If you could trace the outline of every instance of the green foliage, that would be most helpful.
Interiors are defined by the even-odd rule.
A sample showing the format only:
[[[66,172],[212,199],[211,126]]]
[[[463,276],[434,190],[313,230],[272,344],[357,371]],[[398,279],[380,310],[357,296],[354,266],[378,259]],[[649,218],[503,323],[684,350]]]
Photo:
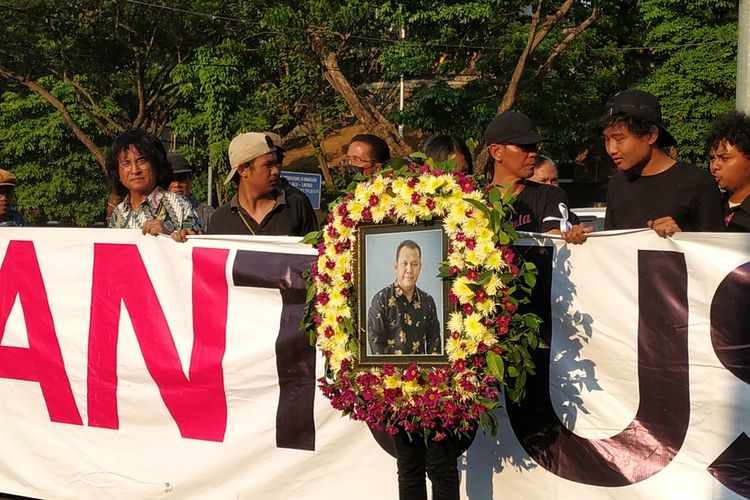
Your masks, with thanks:
[[[19,179],[16,195],[18,207],[28,215],[34,209],[41,209],[46,219],[59,221],[67,225],[86,226],[97,220],[103,220],[107,189],[107,182],[100,166],[79,141],[74,136],[59,114],[46,101],[36,94],[24,94],[7,91],[0,100],[0,155],[4,163],[1,167],[11,170]],[[53,92],[67,103],[74,100],[72,88],[68,85],[43,79],[42,84],[49,84]],[[76,119],[96,138],[97,129],[85,116],[77,115]],[[26,222],[33,223],[44,222],[31,215]]]
[[[707,167],[707,157],[704,147],[704,138],[714,118],[734,108],[735,88],[737,26],[737,3],[733,1],[711,0],[686,1],[682,0],[640,0],[639,4],[647,30],[645,41],[648,45],[659,47],[652,51],[656,67],[639,83],[639,87],[659,97],[667,127],[678,142],[677,150],[681,158]]]

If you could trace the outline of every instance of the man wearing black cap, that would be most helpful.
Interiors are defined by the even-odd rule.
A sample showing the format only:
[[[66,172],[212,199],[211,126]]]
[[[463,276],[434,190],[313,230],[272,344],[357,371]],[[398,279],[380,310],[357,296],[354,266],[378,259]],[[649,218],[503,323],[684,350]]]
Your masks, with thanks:
[[[638,90],[627,90],[617,94],[607,102],[605,114],[597,124],[603,135],[606,149],[619,171],[610,180],[608,190],[605,229],[630,229],[650,227],[663,237],[670,236],[679,231],[724,231],[720,194],[709,173],[692,165],[674,160],[663,152],[663,148],[675,145],[676,141],[664,127],[659,102],[653,95]]]
[[[207,204],[196,199],[191,195],[192,169],[183,156],[175,153],[169,153],[168,160],[173,169],[173,178],[168,188],[169,191],[187,198],[200,218],[201,224],[204,228],[210,216],[214,211],[214,208]]]
[[[547,140],[538,133],[530,119],[523,113],[512,111],[506,111],[493,119],[485,131],[485,142],[492,160],[492,186],[498,186],[503,193],[509,191],[517,197],[514,203],[515,212],[512,224],[516,230],[523,231],[562,234],[568,243],[582,243],[592,228],[581,225],[572,225],[569,220],[568,201],[565,192],[558,187],[537,183],[528,179],[533,176],[540,142]]]

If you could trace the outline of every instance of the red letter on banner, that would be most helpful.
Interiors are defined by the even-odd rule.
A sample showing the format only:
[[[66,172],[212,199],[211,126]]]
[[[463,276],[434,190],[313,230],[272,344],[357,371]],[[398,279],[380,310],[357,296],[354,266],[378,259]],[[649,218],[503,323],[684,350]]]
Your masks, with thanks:
[[[14,379],[38,382],[47,407],[50,419],[55,422],[82,425],[82,420],[76,406],[58,342],[45,288],[33,243],[29,241],[10,241],[0,271],[0,343],[5,332],[7,321],[16,298],[18,295],[24,314],[29,348],[0,346],[0,377]]]
[[[135,245],[95,244],[88,359],[88,419],[91,426],[116,429],[119,425],[117,410],[117,350],[118,328],[122,301],[127,309],[148,370],[158,387],[165,404],[184,438],[222,441],[226,430],[227,414],[222,365],[224,355],[228,294],[225,267],[228,249],[193,249],[193,280],[192,287],[194,340],[189,370],[189,380],[185,376],[170,330],[138,249]]]

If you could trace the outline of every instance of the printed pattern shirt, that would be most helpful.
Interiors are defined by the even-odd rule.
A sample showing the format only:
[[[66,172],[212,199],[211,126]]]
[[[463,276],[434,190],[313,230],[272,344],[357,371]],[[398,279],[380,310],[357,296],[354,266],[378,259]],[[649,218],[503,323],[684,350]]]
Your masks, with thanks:
[[[440,327],[434,299],[427,293],[416,287],[411,302],[407,299],[406,295],[396,282],[376,293],[372,301],[368,316],[368,334],[371,351],[373,355],[397,355],[442,354]]]
[[[149,220],[159,220],[169,232],[185,229],[191,229],[199,233],[203,232],[202,225],[191,204],[187,199],[157,186],[135,210],[131,208],[129,195],[119,204],[114,209],[110,220],[109,228],[139,229]]]

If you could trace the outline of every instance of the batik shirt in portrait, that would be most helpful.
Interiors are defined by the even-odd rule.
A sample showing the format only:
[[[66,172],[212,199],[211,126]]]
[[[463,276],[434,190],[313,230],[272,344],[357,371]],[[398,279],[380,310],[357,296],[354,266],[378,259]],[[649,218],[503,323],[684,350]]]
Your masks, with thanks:
[[[203,227],[191,203],[184,197],[165,190],[157,186],[135,211],[131,208],[129,196],[116,206],[112,213],[109,225],[110,228],[139,229],[148,221],[155,219],[159,220],[169,232],[177,231],[183,229],[191,229],[199,233],[203,233]]]
[[[368,316],[368,334],[371,353],[375,355],[407,355],[442,354],[440,327],[434,299],[427,293],[416,287],[410,302],[406,295],[396,282],[376,293],[372,301]]]

